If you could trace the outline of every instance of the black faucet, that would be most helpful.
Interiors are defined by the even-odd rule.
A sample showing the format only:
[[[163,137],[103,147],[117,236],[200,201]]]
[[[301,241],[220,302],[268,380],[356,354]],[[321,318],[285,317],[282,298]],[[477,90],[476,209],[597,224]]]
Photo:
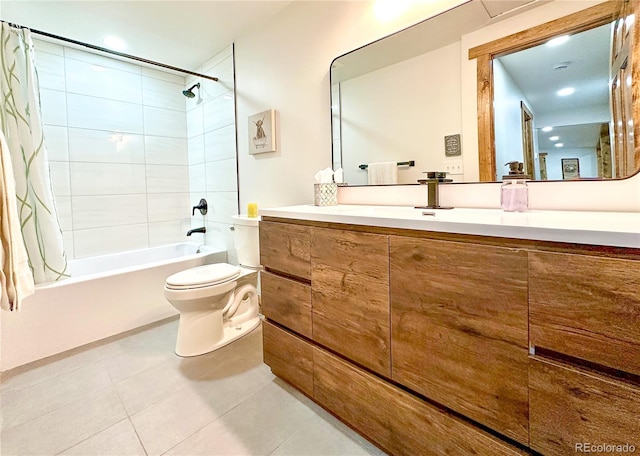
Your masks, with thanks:
[[[202,215],[206,215],[208,210],[208,206],[207,201],[203,198],[199,201],[198,205],[193,207],[192,210],[192,216],[194,216],[196,210],[199,210]]]
[[[191,236],[191,234],[196,233],[206,233],[206,227],[200,227],[198,228],[192,229],[187,232],[187,236]]]

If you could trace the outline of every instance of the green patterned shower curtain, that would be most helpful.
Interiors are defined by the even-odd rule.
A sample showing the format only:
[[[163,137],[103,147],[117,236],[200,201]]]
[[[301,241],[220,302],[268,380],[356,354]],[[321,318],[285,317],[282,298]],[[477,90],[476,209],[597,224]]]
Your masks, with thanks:
[[[29,30],[12,26],[4,22],[0,22],[0,63],[1,67],[0,82],[0,114],[1,126],[9,147],[16,186],[17,207],[23,237],[35,283],[55,281],[67,276],[67,262],[63,247],[61,230],[58,221],[51,184],[47,155],[43,134],[43,127],[41,118],[38,80],[34,62],[33,46]],[[0,170],[6,173],[12,170]]]

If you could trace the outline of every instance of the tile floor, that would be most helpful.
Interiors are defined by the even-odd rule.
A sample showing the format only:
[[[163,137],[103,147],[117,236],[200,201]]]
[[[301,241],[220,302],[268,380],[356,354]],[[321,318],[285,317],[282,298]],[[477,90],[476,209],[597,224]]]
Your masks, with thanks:
[[[269,368],[262,363],[262,338],[260,329],[218,351],[195,358],[178,358],[173,352],[178,320],[172,319],[136,332],[112,338],[4,373],[0,382],[0,455],[21,455],[262,455],[385,455],[300,393],[272,375]]]

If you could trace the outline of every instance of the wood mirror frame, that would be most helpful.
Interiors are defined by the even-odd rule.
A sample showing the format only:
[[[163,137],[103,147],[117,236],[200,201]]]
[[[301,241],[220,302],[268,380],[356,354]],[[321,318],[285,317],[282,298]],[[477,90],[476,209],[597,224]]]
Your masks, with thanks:
[[[558,35],[579,33],[617,20],[631,14],[635,14],[635,21],[640,20],[640,0],[610,0],[578,12],[469,49],[469,60],[477,59],[478,152],[479,156],[479,173],[480,181],[496,181],[495,137],[493,103],[494,92],[493,79],[493,58],[537,46]],[[624,67],[630,68],[632,81],[631,90],[631,103],[625,103],[633,122],[633,130],[624,138],[640,138],[640,26],[636,24],[630,31],[625,30],[614,45],[615,49],[624,49],[630,57],[624,63]],[[638,171],[640,164],[640,139],[634,141],[634,148],[620,157],[626,167],[634,170],[623,177],[627,177]],[[624,148],[625,139],[618,141],[616,134],[616,143]]]

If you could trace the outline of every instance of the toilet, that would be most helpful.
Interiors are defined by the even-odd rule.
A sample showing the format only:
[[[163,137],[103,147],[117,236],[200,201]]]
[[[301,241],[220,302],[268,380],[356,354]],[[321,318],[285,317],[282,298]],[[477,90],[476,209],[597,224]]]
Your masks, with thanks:
[[[224,263],[210,264],[192,268],[173,274],[166,279],[163,296],[180,312],[180,317],[175,352],[178,356],[185,357],[198,356],[221,348],[247,334],[260,325],[258,287],[259,249],[258,218],[249,218],[245,216],[233,216],[234,241],[240,266]]]

